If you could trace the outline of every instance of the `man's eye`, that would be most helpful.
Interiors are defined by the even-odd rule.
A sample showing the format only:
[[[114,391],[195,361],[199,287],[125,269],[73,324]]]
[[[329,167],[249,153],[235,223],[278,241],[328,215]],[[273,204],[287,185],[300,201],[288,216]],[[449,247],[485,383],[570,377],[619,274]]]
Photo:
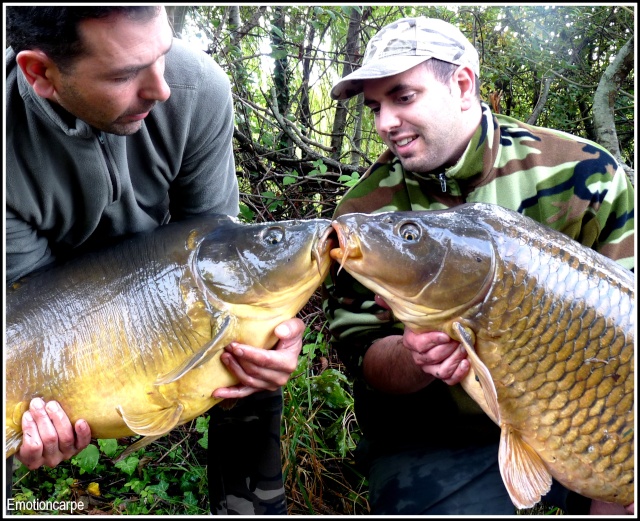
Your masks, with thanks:
[[[125,83],[134,79],[137,73],[131,73],[124,76],[121,76],[113,78],[113,81],[117,83]]]
[[[415,93],[410,93],[412,94],[408,94],[401,96],[398,97],[397,100],[400,103],[408,103],[412,101],[415,97]]]

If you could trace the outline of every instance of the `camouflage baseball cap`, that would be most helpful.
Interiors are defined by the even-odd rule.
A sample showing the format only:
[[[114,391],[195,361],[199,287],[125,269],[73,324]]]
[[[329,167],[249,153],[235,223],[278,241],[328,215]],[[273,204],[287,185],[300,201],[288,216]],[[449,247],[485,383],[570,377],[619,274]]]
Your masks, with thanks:
[[[401,73],[431,58],[435,58],[450,63],[469,66],[479,78],[479,59],[477,51],[459,29],[443,20],[424,17],[413,17],[398,20],[382,28],[368,43],[362,65],[359,69],[341,79],[332,87],[331,94],[332,99],[347,99],[363,91],[363,80],[387,77]]]

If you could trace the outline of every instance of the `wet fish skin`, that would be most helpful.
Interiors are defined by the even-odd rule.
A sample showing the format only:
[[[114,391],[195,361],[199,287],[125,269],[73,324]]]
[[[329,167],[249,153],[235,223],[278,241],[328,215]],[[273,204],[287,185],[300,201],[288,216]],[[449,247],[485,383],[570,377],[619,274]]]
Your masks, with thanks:
[[[341,245],[331,253],[355,279],[384,298],[398,319],[414,332],[443,331],[466,347],[472,369],[461,386],[501,428],[499,460],[502,477],[516,507],[528,508],[537,503],[550,486],[552,476],[572,490],[590,498],[627,505],[634,501],[634,353],[636,309],[633,274],[612,260],[520,214],[492,205],[475,203],[441,211],[341,215],[333,222]]]
[[[94,438],[118,438],[136,433],[153,439],[194,418],[222,400],[210,397],[214,389],[238,383],[220,360],[224,346],[233,341],[271,349],[277,340],[272,330],[281,322],[296,315],[326,276],[330,262],[329,220],[288,221],[248,225],[223,215],[210,215],[165,225],[150,233],[140,234],[104,251],[84,255],[67,263],[27,277],[8,288],[6,302],[6,430],[5,457],[17,452],[22,439],[21,418],[33,397],[59,401],[72,423],[81,418],[87,419]]]

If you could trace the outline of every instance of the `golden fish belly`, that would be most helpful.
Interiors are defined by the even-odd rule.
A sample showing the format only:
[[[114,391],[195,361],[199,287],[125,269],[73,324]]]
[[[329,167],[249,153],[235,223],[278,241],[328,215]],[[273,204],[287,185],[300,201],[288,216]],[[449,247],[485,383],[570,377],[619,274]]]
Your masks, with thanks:
[[[47,350],[38,349],[41,342],[15,347],[7,362],[6,373],[7,384],[6,409],[7,428],[19,433],[21,429],[21,417],[32,397],[38,396],[46,400],[57,400],[72,422],[82,418],[90,424],[93,438],[115,438],[136,434],[125,422],[123,415],[138,417],[142,415],[151,416],[176,407],[180,408],[178,425],[198,416],[220,401],[212,398],[211,393],[216,386],[231,385],[235,382],[220,360],[220,353],[202,366],[191,371],[175,382],[159,386],[154,384],[157,378],[178,366],[194,354],[211,336],[211,326],[199,334],[192,323],[164,319],[165,328],[169,323],[175,339],[161,333],[161,329],[138,331],[127,330],[124,321],[112,320],[100,313],[86,320],[95,323],[86,325],[86,331],[93,331],[93,338],[84,337],[82,342],[56,346],[50,335]],[[145,342],[135,342],[139,334]]]
[[[633,501],[634,457],[634,355],[635,301],[632,287],[617,287],[615,279],[611,280],[591,268],[588,259],[581,260],[551,246],[534,251],[525,242],[507,241],[497,270],[493,287],[482,307],[469,323],[476,336],[476,352],[490,372],[496,387],[501,423],[509,426],[540,455],[554,477],[571,489],[591,498],[627,505]],[[548,257],[540,263],[540,255]]]

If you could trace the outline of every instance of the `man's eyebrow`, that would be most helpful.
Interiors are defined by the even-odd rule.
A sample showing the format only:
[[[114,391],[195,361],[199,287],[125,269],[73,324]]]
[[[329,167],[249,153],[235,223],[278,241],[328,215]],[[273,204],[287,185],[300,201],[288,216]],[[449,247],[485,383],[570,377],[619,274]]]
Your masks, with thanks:
[[[155,62],[146,64],[126,66],[124,67],[111,69],[107,73],[108,76],[114,76],[131,74],[136,73],[149,67]],[[167,50],[160,56],[166,56],[172,48],[173,42],[173,38]]]
[[[410,88],[410,85],[401,83],[394,86],[384,93],[384,96],[388,96],[400,91]],[[364,105],[368,107],[379,103],[375,100],[364,98]]]

